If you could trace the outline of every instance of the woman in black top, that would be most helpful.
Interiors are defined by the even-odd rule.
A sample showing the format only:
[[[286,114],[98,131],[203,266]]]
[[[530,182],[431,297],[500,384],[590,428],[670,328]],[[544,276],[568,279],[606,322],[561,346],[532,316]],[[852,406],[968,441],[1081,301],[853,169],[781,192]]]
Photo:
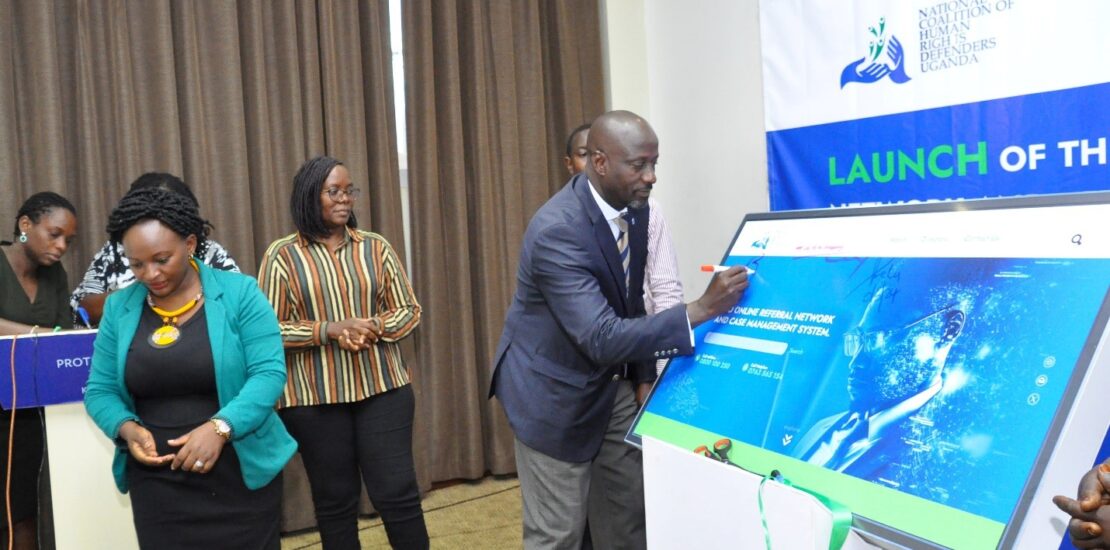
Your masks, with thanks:
[[[108,230],[112,243],[121,243],[137,282],[109,296],[96,340],[85,398],[86,409],[99,428],[119,445],[112,467],[118,490],[130,493],[139,546],[157,550],[222,548],[279,550],[281,471],[296,447],[273,408],[285,384],[284,354],[277,319],[254,279],[241,274],[215,270],[197,261],[196,251],[203,248],[210,227],[186,197],[160,189],[146,189],[127,194],[109,216]]]
[[[14,234],[15,242],[0,242],[3,253],[0,260],[0,335],[26,334],[38,330],[48,331],[57,326],[68,328],[72,325],[68,301],[69,290],[66,273],[59,261],[76,235],[76,209],[64,198],[50,191],[33,195],[24,202],[17,215]],[[37,547],[36,523],[39,470],[42,464],[44,439],[41,408],[28,408],[15,411],[15,435],[13,445],[11,505],[15,549],[32,549]],[[0,415],[0,472],[7,468],[7,443],[12,412],[4,410]],[[4,500],[0,497],[0,519],[6,516]],[[6,520],[0,520],[0,534],[6,534]]]

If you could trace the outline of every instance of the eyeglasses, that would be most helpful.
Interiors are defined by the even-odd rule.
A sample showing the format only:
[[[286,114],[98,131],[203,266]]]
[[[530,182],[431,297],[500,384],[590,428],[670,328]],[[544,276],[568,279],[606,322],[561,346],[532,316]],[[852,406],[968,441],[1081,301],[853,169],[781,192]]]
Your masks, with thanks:
[[[869,352],[883,347],[889,342],[897,339],[914,328],[942,314],[948,313],[944,319],[948,320],[955,316],[963,317],[963,313],[959,310],[953,310],[960,304],[952,304],[909,323],[902,327],[890,330],[862,331],[857,327],[844,333],[843,342],[843,354],[848,357],[853,357],[862,352]]]
[[[322,194],[326,194],[331,200],[337,200],[341,195],[345,195],[348,199],[353,200],[357,199],[361,193],[361,189],[353,187],[350,187],[346,189],[342,189],[338,187],[330,187],[325,189]]]

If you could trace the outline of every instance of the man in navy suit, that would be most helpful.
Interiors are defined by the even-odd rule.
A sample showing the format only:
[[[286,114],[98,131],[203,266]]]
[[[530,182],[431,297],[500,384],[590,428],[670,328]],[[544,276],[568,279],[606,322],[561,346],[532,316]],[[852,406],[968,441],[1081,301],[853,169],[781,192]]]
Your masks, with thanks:
[[[735,305],[748,285],[746,272],[738,267],[717,275],[701,299],[644,317],[642,288],[646,251],[647,220],[628,208],[646,203],[654,184],[659,141],[648,123],[633,113],[615,110],[594,120],[587,142],[590,156],[585,173],[576,175],[534,215],[524,236],[517,276],[517,286],[496,354],[490,394],[500,399],[515,435],[516,459],[522,492],[525,548],[580,548],[591,484],[610,503],[607,523],[590,526],[599,548],[645,548],[641,452],[622,441],[637,409],[634,384],[647,388],[655,379],[654,360],[693,353],[692,327],[726,312]]]

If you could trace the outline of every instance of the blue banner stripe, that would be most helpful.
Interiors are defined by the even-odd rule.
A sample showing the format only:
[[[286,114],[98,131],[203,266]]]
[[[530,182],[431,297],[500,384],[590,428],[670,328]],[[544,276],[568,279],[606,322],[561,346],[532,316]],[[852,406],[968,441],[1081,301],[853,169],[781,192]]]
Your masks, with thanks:
[[[1110,110],[1092,107],[1110,102],[1110,83],[1063,90],[766,133],[771,210],[818,208],[853,204],[977,198],[1101,190],[1110,189]]]

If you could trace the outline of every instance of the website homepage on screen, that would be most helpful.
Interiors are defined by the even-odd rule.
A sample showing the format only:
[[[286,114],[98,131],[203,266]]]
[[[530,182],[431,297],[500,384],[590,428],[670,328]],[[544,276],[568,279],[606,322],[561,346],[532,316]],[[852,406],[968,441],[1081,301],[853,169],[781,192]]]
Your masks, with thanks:
[[[1013,514],[1073,378],[1086,367],[1080,361],[1104,302],[1110,277],[1110,246],[1095,230],[1108,213],[1105,205],[754,220],[745,222],[723,264],[751,267],[751,286],[735,309],[697,328],[697,354],[670,362],[634,430],[690,449],[715,437],[731,438],[737,462],[762,474],[778,468],[798,486],[833,496],[859,515],[949,547],[994,548]]]

